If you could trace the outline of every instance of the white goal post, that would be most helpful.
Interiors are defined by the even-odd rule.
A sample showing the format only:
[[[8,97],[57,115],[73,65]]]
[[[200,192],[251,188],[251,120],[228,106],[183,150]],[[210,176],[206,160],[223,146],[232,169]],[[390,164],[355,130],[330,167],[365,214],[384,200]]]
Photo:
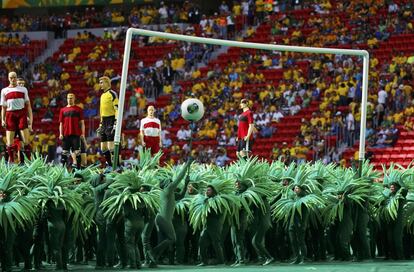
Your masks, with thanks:
[[[115,169],[118,163],[121,134],[123,112],[124,108],[126,85],[130,56],[132,37],[134,35],[139,35],[157,37],[165,39],[197,43],[212,44],[222,46],[248,48],[264,50],[308,53],[346,55],[363,57],[362,95],[361,108],[360,133],[359,150],[359,161],[360,169],[365,156],[365,141],[366,119],[367,92],[368,88],[369,62],[369,53],[365,50],[359,50],[332,48],[323,48],[281,45],[245,42],[226,40],[208,38],[168,33],[132,28],[127,29],[126,36],[121,79],[119,98],[119,104],[116,128],[114,142],[115,144],[114,161],[113,165]]]

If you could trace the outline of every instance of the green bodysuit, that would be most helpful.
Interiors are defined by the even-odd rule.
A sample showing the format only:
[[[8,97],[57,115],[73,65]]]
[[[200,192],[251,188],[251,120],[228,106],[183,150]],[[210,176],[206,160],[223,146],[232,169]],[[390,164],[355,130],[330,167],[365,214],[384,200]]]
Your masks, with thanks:
[[[97,228],[98,235],[97,236],[96,262],[96,268],[103,268],[106,264],[106,253],[105,255],[107,249],[106,244],[106,220],[103,214],[103,210],[100,206],[104,198],[105,192],[109,185],[114,181],[111,179],[107,180],[102,176],[98,176],[90,182],[94,188],[95,200],[95,206],[96,210],[95,221]]]
[[[253,209],[253,220],[251,224],[252,240],[252,244],[259,258],[266,261],[270,263],[273,259],[273,258],[270,254],[266,248],[265,243],[265,239],[266,233],[271,226],[270,205],[266,198],[263,198],[264,207],[263,211],[261,208],[255,207]]]
[[[395,260],[399,260],[403,259],[404,255],[403,246],[403,239],[404,217],[404,212],[403,208],[405,204],[405,199],[403,196],[399,196],[395,193],[391,193],[389,201],[393,198],[397,197],[401,198],[398,201],[397,215],[396,215],[395,219],[391,219],[383,224],[383,225],[386,230],[386,239],[387,243],[386,254],[386,258],[391,258]],[[405,190],[404,188],[399,190]]]
[[[56,207],[52,201],[50,201],[46,204],[47,210],[47,220],[49,237],[50,249],[56,262],[56,270],[67,270],[67,259],[66,252],[64,252],[66,227],[65,222],[65,208],[61,203]]]
[[[236,266],[245,263],[246,253],[245,239],[246,233],[248,226],[248,218],[247,213],[242,207],[239,213],[239,225],[234,224],[231,224],[231,238],[233,246],[233,250],[236,258],[234,265]],[[238,194],[240,193],[235,193]]]
[[[141,260],[140,253],[138,248],[139,240],[141,237],[142,232],[144,228],[145,220],[145,207],[139,207],[135,210],[130,202],[126,202],[124,205],[125,230],[125,238],[127,253],[129,264],[128,268],[133,269],[137,269],[141,267]]]
[[[336,240],[338,244],[337,250],[335,250],[338,254],[338,259],[345,261],[349,261],[351,256],[350,255],[350,245],[353,226],[352,213],[352,204],[345,200],[343,212],[343,217],[341,222],[337,221],[337,235]]]
[[[165,251],[167,249],[174,244],[176,240],[176,236],[172,220],[174,214],[175,208],[175,192],[178,185],[184,177],[190,164],[190,161],[188,161],[181,171],[177,178],[173,181],[165,185],[161,183],[160,204],[160,208],[158,213],[155,218],[155,225],[157,229],[159,242],[157,246],[153,248],[150,255],[153,262],[156,262],[157,260]]]
[[[116,253],[117,250],[119,256],[121,267],[127,267],[127,256],[125,240],[125,227],[124,218],[121,213],[116,215],[113,219],[106,219],[106,252],[107,266],[111,268],[115,265],[115,261]],[[108,189],[105,193],[104,200],[108,198],[117,193],[116,191]]]
[[[371,255],[370,244],[368,238],[368,226],[369,220],[368,207],[368,203],[366,200],[364,208],[359,205],[355,205],[353,210],[354,214],[353,219],[354,217],[353,246],[353,250],[355,253],[357,260],[361,261],[362,260],[369,259]]]
[[[200,235],[199,245],[199,249],[201,260],[202,261],[201,265],[208,265],[208,251],[210,244],[216,254],[217,262],[219,264],[224,263],[224,255],[223,251],[222,236],[223,226],[225,219],[225,215],[216,213],[211,210],[207,217],[206,223]]]
[[[302,203],[302,214],[295,213],[293,220],[289,225],[288,230],[290,242],[295,264],[303,263],[305,258],[307,254],[307,250],[305,240],[305,236],[306,232],[309,213],[306,207]],[[296,196],[294,197],[299,198],[304,195]]]
[[[185,244],[186,238],[188,231],[188,216],[187,212],[183,217],[175,211],[173,219],[173,224],[176,235],[175,254],[175,261],[179,264],[183,264],[185,257]],[[186,193],[188,184],[189,184],[190,180],[187,175],[183,188],[182,187],[181,191],[175,193],[175,201],[178,202],[184,198]]]

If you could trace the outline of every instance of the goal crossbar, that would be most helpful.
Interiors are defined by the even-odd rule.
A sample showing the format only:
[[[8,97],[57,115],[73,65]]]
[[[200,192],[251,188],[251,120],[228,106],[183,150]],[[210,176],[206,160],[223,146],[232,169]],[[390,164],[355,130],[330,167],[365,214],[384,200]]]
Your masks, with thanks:
[[[114,169],[118,163],[122,124],[122,121],[127,83],[128,70],[132,39],[132,35],[139,35],[156,37],[165,39],[197,43],[209,44],[222,46],[248,48],[263,50],[305,53],[342,55],[359,56],[363,58],[362,91],[361,111],[360,130],[359,153],[360,167],[365,157],[365,141],[366,119],[367,92],[368,88],[369,62],[369,53],[365,50],[344,49],[334,48],[325,48],[283,45],[258,43],[236,41],[207,38],[185,35],[161,32],[135,28],[128,28],[126,36],[123,60],[119,99],[119,104],[116,128],[114,141],[115,145],[114,156]]]

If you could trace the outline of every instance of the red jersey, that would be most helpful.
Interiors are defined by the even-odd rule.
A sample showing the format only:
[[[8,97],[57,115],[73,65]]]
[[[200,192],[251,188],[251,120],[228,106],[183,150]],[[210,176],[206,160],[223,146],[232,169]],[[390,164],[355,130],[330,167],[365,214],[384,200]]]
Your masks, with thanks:
[[[80,121],[84,119],[83,114],[83,110],[79,107],[75,105],[69,107],[65,107],[60,110],[59,120],[63,125],[63,136],[67,136],[72,135],[80,136],[81,134],[81,128]]]
[[[237,134],[238,139],[244,139],[244,137],[246,137],[248,133],[248,129],[250,124],[253,124],[253,113],[249,110],[248,110],[239,115],[238,124],[238,136]]]

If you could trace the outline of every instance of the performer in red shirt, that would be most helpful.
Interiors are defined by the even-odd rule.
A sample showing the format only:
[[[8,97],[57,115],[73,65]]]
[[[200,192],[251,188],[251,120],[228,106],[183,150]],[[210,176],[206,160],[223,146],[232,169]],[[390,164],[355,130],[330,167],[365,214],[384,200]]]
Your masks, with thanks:
[[[254,125],[253,114],[249,108],[249,101],[246,99],[242,99],[240,103],[240,107],[244,112],[239,116],[238,121],[238,133],[237,137],[238,141],[238,148],[236,154],[244,158],[247,158],[248,154],[252,149],[252,136],[254,129]]]
[[[155,117],[155,110],[154,106],[148,106],[147,111],[147,117],[141,120],[140,127],[140,136],[143,147],[150,149],[152,155],[156,154],[162,146],[161,133],[161,123],[159,119]]]
[[[60,138],[63,143],[62,150],[62,157],[61,161],[64,166],[66,166],[68,158],[71,152],[76,154],[76,161],[73,162],[73,166],[77,168],[78,162],[80,165],[80,157],[81,137],[84,142],[85,138],[85,127],[83,115],[83,110],[79,107],[75,105],[75,95],[72,93],[68,93],[67,98],[67,106],[60,110],[59,121],[60,122],[59,126]]]
[[[9,156],[9,161],[13,159],[16,151],[13,143],[16,131],[21,131],[22,149],[24,150],[26,157],[30,158],[31,151],[31,147],[29,143],[29,134],[32,129],[32,123],[33,119],[32,110],[28,94],[28,90],[24,87],[17,84],[17,76],[16,72],[10,72],[8,75],[10,85],[7,87],[2,89],[0,103],[2,107],[1,116],[2,125],[6,130],[6,140],[7,152]]]

